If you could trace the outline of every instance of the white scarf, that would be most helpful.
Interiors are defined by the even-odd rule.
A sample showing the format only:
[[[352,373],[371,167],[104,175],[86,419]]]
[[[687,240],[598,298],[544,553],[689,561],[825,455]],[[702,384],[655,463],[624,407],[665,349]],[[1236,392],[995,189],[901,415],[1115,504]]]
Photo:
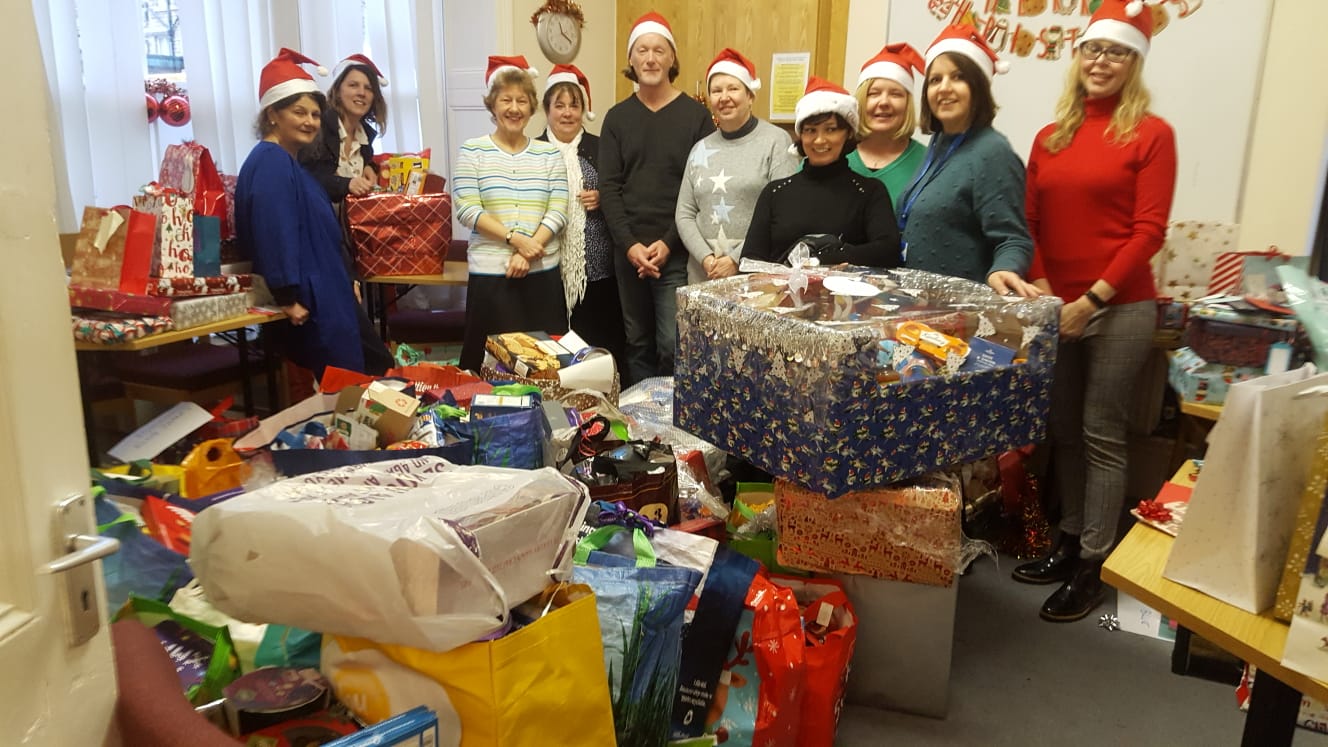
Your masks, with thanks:
[[[578,196],[583,188],[583,179],[578,154],[578,149],[584,129],[580,130],[570,143],[561,142],[546,126],[546,138],[561,151],[567,172],[568,190],[567,222],[560,247],[560,265],[568,315],[584,296],[587,283],[585,253],[585,235],[586,213]]]

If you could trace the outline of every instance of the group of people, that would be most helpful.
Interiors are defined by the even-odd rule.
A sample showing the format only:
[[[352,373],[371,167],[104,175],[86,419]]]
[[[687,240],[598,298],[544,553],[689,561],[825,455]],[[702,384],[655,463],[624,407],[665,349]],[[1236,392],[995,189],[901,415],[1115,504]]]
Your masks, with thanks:
[[[1078,40],[1054,121],[1038,133],[1026,166],[992,124],[997,110],[991,82],[1008,67],[971,25],[951,25],[921,54],[908,44],[889,44],[862,66],[854,92],[813,76],[795,110],[794,137],[752,114],[761,82],[751,61],[732,48],[720,51],[705,73],[708,109],[673,85],[679,73],[676,41],[665,18],[649,12],[630,28],[625,74],[636,90],[606,113],[598,139],[582,126],[592,118],[589,80],[574,66],[556,65],[538,97],[531,68],[521,56],[489,58],[485,103],[496,129],[461,145],[452,181],[456,218],[471,229],[466,332],[460,364],[478,370],[487,335],[511,330],[575,331],[619,357],[626,384],[673,372],[677,289],[685,284],[735,275],[743,257],[783,263],[800,243],[823,264],[917,268],[985,283],[999,293],[1028,297],[1049,294],[1063,298],[1050,430],[1062,516],[1053,553],[1013,571],[1021,582],[1062,584],[1041,609],[1044,619],[1060,621],[1085,617],[1104,597],[1097,571],[1114,540],[1124,495],[1126,413],[1131,387],[1151,344],[1155,292],[1149,261],[1163,242],[1175,183],[1176,153],[1172,128],[1152,113],[1141,75],[1154,23],[1138,2],[1104,0]],[[290,357],[319,373],[325,364],[374,372],[385,354],[358,304],[332,204],[373,187],[372,128],[385,120],[379,72],[365,57],[347,58],[326,99],[298,64],[311,61],[285,49],[262,73],[258,144],[242,168],[236,196],[239,235],[296,331]],[[548,124],[537,138],[525,134],[539,100]],[[921,101],[912,101],[916,73],[923,76]],[[925,145],[913,138],[918,128],[931,137]]]

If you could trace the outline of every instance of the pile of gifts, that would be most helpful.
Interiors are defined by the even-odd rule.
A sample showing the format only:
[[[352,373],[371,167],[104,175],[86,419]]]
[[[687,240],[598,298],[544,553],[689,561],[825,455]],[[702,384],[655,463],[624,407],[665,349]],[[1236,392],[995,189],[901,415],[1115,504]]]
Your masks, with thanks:
[[[1225,292],[1198,299],[1189,308],[1183,339],[1185,346],[1172,353],[1168,380],[1183,400],[1218,405],[1224,404],[1229,386],[1233,383],[1291,370],[1311,359],[1321,367],[1328,364],[1328,292],[1322,282],[1309,277],[1303,268],[1303,258],[1259,255],[1244,257],[1237,283]]]
[[[424,181],[429,171],[431,156],[431,148],[426,148],[416,153],[383,153],[374,155],[374,162],[379,175],[378,189],[386,192],[409,195],[419,195],[424,193]]]
[[[206,148],[192,142],[169,147],[162,163],[160,181],[145,186],[133,200],[133,207],[102,208],[86,206],[72,258],[69,293],[75,339],[112,345],[170,329],[183,330],[242,315],[250,306],[251,275],[222,273],[222,244],[234,237],[231,197]]]

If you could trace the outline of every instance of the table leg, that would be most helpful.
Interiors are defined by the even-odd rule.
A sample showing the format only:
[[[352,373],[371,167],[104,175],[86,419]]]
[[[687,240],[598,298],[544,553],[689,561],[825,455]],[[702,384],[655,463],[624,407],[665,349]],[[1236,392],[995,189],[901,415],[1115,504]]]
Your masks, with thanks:
[[[281,365],[276,358],[270,334],[266,330],[266,325],[260,325],[258,329],[264,362],[265,378],[268,400],[268,415],[274,414],[281,409],[280,396],[278,392],[277,375],[277,366]]]
[[[388,339],[388,322],[387,301],[386,297],[387,289],[387,285],[383,283],[376,283],[374,295],[376,299],[376,310],[378,317],[381,339],[386,343]]]
[[[236,345],[239,358],[239,371],[241,379],[242,393],[244,400],[244,412],[246,416],[254,416],[253,387],[250,374],[247,333],[247,328],[236,329]]]
[[[1241,743],[1243,747],[1271,747],[1277,745],[1291,745],[1296,728],[1296,720],[1302,698],[1301,693],[1260,669],[1255,676]]]

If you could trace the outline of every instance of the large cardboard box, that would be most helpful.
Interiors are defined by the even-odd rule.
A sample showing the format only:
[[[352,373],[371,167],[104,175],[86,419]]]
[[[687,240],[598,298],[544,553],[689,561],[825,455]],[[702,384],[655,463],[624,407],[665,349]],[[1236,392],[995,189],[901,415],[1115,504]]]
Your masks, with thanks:
[[[779,479],[776,483],[778,534],[777,557],[781,564],[810,571],[848,573],[946,587],[954,585],[961,556],[961,499],[955,491],[941,487],[901,487],[852,492],[834,500]]]
[[[849,674],[846,699],[851,704],[913,713],[939,718],[947,715],[954,625],[958,584],[942,587],[848,575],[834,575],[841,582],[861,621]]]
[[[937,328],[969,339],[999,340],[1018,352],[1014,363],[983,370],[940,373],[910,381],[890,381],[894,370],[880,364],[881,343],[902,317],[860,314],[856,304],[843,312],[838,293],[818,300],[812,311],[827,311],[840,318],[824,321],[809,319],[797,308],[759,305],[774,282],[769,275],[747,275],[684,287],[678,290],[678,340],[675,370],[675,421],[678,426],[776,475],[831,497],[912,478],[935,469],[971,461],[1040,440],[1044,434],[1058,334],[1060,299],[1009,300],[976,283],[918,271],[899,270],[856,278],[884,290],[910,290],[925,299],[925,309],[910,311]]]

